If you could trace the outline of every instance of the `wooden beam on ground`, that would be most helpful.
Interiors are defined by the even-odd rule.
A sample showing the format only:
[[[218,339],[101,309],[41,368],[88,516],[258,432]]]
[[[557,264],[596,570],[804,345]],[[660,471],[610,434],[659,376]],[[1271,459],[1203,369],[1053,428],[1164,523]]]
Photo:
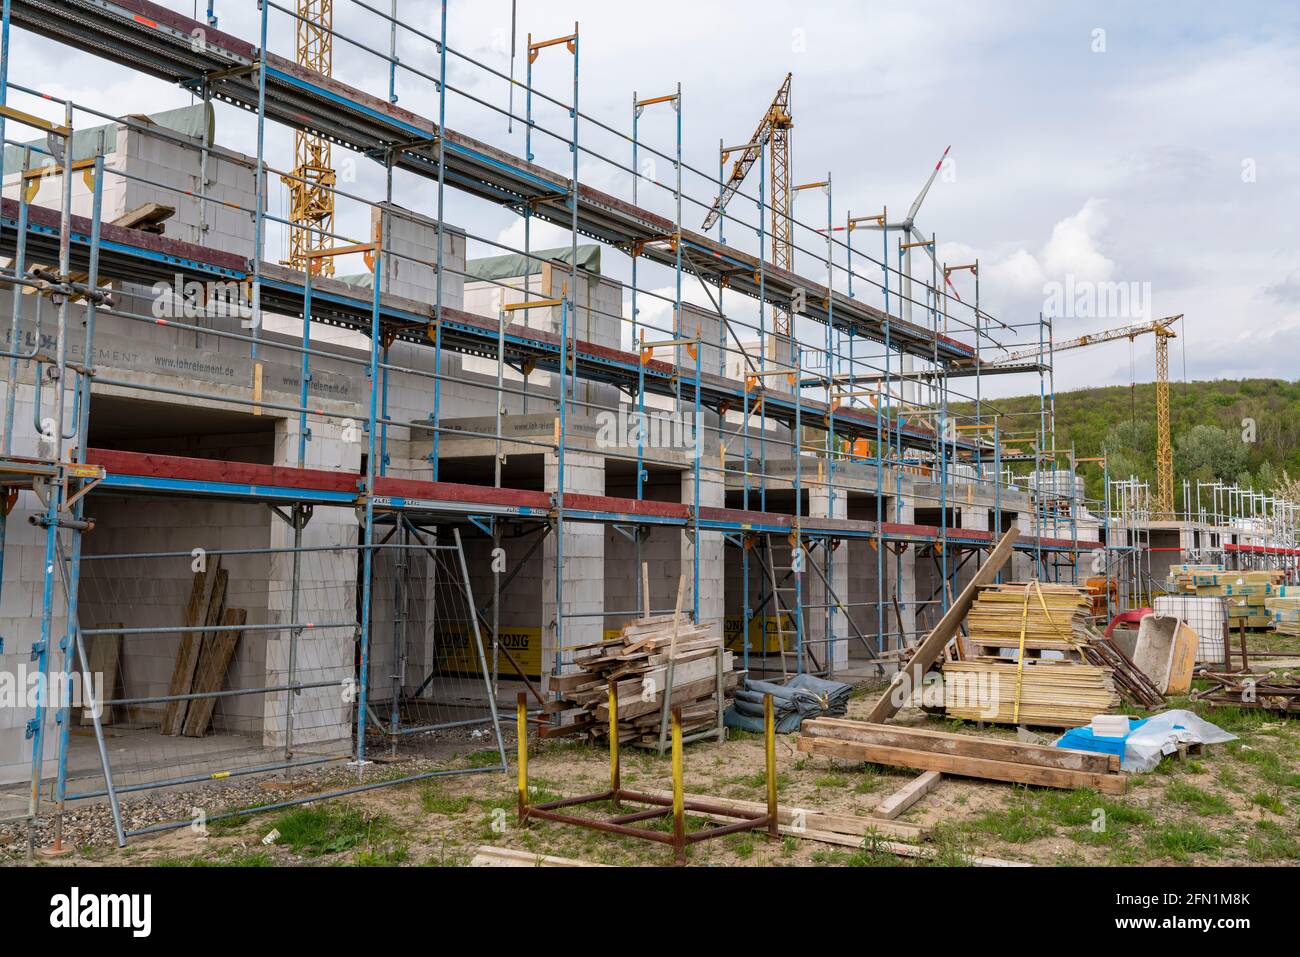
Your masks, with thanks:
[[[867,843],[864,838],[833,832],[810,830],[801,830],[785,825],[778,825],[779,832],[784,836],[791,836],[823,843],[856,848],[860,850],[866,849]],[[875,840],[870,845],[874,850],[883,851],[899,856],[921,859],[934,858],[939,853],[936,849],[924,846],[885,840]],[[964,856],[964,860],[973,866],[984,867],[1033,867],[1033,864],[979,856]]]
[[[534,852],[483,845],[478,847],[470,863],[475,867],[603,867],[610,866],[578,860],[539,854]]]
[[[1059,748],[1053,746],[982,736],[937,731],[932,729],[873,724],[847,719],[819,718],[803,722],[801,733],[808,736],[948,754],[956,756],[1014,762],[1044,767],[1103,774],[1119,772],[1121,759],[1116,755]]]
[[[953,775],[1069,789],[1091,788],[1105,794],[1122,794],[1127,780],[1120,774],[1102,774],[937,752],[869,744],[854,741],[801,735],[798,741],[798,751],[849,760],[935,771]]]
[[[869,817],[850,816],[781,806],[778,810],[778,830],[781,835],[862,850],[868,847],[900,856],[922,859],[937,856],[937,850],[909,841],[887,840],[889,836],[904,837],[914,834],[921,840],[929,833],[927,828]],[[766,812],[766,804],[711,796],[700,800],[741,811]],[[1032,864],[969,855],[966,859],[974,866],[997,867],[1028,867]],[[720,815],[706,815],[714,822],[729,823],[736,819]],[[650,794],[670,796],[672,792],[658,791]]]
[[[889,796],[872,812],[872,816],[883,820],[892,821],[906,811],[938,785],[942,779],[942,773],[935,771],[926,771]]]
[[[891,685],[881,696],[867,716],[868,721],[881,722],[893,717],[916,689],[920,687],[925,674],[938,659],[965,619],[981,587],[990,584],[1012,555],[1014,543],[1020,532],[1012,527],[1004,535],[935,627],[921,643],[907,665],[897,672]]]

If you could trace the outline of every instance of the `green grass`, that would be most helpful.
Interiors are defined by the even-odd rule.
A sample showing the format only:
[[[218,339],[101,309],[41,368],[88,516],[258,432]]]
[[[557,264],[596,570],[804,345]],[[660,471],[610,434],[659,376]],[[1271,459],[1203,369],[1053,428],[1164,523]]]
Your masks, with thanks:
[[[370,867],[390,867],[405,863],[410,860],[409,849],[405,844],[398,843],[376,848],[365,848],[357,851],[353,858],[353,864],[357,866]]]
[[[1266,782],[1277,787],[1300,789],[1300,772],[1293,770],[1294,765],[1284,759],[1282,755],[1277,751],[1256,746],[1251,748],[1241,747],[1236,753],[1237,758],[1256,767]]]
[[[728,836],[727,843],[738,858],[747,859],[753,856],[756,847],[753,832],[743,832],[738,834]]]
[[[814,779],[814,786],[820,789],[840,789],[849,787],[852,782],[847,776],[839,774],[829,774]]]
[[[1252,804],[1261,807],[1278,815],[1284,815],[1286,810],[1285,803],[1279,794],[1274,792],[1258,791],[1251,798]]]
[[[767,777],[764,769],[748,774],[727,776],[719,779],[718,784],[724,787],[741,787],[750,791],[766,791]],[[790,775],[785,772],[777,772],[776,781],[778,793],[786,789],[790,782]]]
[[[450,817],[463,813],[474,803],[471,797],[464,795],[455,795],[447,794],[438,784],[426,783],[420,790],[420,802],[422,810],[427,814],[438,814]]]
[[[1014,805],[1004,810],[990,812],[962,825],[964,831],[990,834],[1008,843],[1021,844],[1056,834],[1059,828],[1078,843],[1093,844],[1119,844],[1133,827],[1151,823],[1152,815],[1145,810],[1105,797],[1090,789],[1066,790],[1022,788],[1015,791]]]
[[[1035,813],[1029,801],[1022,801],[1012,808],[1005,810],[988,812],[968,823],[968,830],[989,834],[1005,842],[1015,844],[1026,843],[1053,834],[1055,830],[1051,824]]]
[[[1255,832],[1246,841],[1247,852],[1252,860],[1261,861],[1286,860],[1300,860],[1300,843],[1294,835],[1288,833],[1284,827],[1274,822],[1261,821],[1257,823]]]
[[[500,765],[501,761],[500,753],[496,750],[492,749],[486,749],[473,752],[465,756],[464,759],[468,767],[477,768],[486,768]]]
[[[275,867],[274,857],[266,850],[239,849],[231,851],[220,852],[214,856],[193,855],[181,857],[168,857],[155,860],[153,866],[164,867]]]
[[[354,806],[321,805],[304,807],[285,812],[275,819],[273,827],[281,833],[276,842],[306,856],[317,856],[340,853],[363,845],[382,841],[393,836],[395,829],[386,815],[368,815]]]
[[[1225,765],[1218,770],[1216,777],[1220,785],[1229,790],[1240,792],[1242,789],[1240,782],[1240,776],[1237,771],[1228,765]]]
[[[1226,731],[1237,734],[1257,732],[1260,725],[1269,723],[1272,717],[1266,710],[1233,706],[1219,706],[1212,708],[1201,705],[1192,707],[1205,718]]]
[[[1168,857],[1179,862],[1186,862],[1193,854],[1214,852],[1222,847],[1222,838],[1195,823],[1176,822],[1160,825],[1145,835],[1144,839],[1147,849],[1157,856]]]
[[[1203,815],[1214,815],[1230,813],[1231,807],[1227,800],[1221,796],[1207,791],[1189,782],[1180,780],[1170,783],[1165,789],[1164,796],[1168,801],[1186,806]]]

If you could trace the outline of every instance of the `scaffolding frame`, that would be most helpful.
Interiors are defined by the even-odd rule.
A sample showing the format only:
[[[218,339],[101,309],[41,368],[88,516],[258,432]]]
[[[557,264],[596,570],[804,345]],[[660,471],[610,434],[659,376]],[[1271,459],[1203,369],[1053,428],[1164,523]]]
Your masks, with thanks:
[[[104,245],[101,203],[106,178],[132,175],[106,167],[102,137],[90,168],[95,203],[88,219],[72,215],[73,150],[63,149],[59,210],[6,199],[0,241],[15,254],[0,283],[38,295],[14,297],[8,382],[16,387],[20,365],[34,368],[36,415],[52,404],[53,444],[24,457],[11,447],[16,389],[7,390],[0,486],[41,496],[46,556],[37,665],[47,675],[54,659],[87,661],[76,609],[86,506],[96,492],[219,498],[282,507],[293,532],[291,582],[297,602],[304,528],[314,507],[355,507],[360,541],[359,661],[354,760],[364,775],[368,729],[377,723],[390,740],[406,731],[395,710],[384,723],[368,709],[373,563],[384,527],[417,537],[421,521],[479,531],[498,548],[508,528],[532,527],[555,542],[553,673],[567,667],[566,623],[593,615],[567,610],[565,545],[569,523],[606,525],[633,536],[639,568],[642,537],[654,528],[677,529],[691,545],[692,618],[700,620],[702,535],[740,550],[742,668],[759,671],[771,656],[766,605],[772,605],[781,671],[834,673],[838,652],[855,643],[878,672],[903,655],[921,629],[904,617],[947,609],[964,564],[979,561],[1002,532],[1005,464],[1030,462],[1037,477],[1053,453],[1051,318],[1008,324],[971,305],[948,298],[948,266],[933,263],[929,282],[905,272],[907,237],[891,237],[883,211],[879,257],[852,246],[853,216],[837,227],[830,179],[795,187],[782,211],[767,190],[763,156],[756,194],[724,186],[721,175],[683,160],[682,93],[633,101],[632,136],[580,110],[579,33],[528,43],[523,83],[447,42],[447,0],[439,3],[437,35],[359,3],[389,35],[388,51],[320,23],[314,28],[383,63],[391,81],[384,101],[272,54],[269,39],[291,37],[305,26],[297,11],[263,0],[255,46],[218,31],[211,8],[201,43],[190,42],[198,23],[148,0],[76,0],[53,10],[34,0],[4,0],[0,80],[0,138],[24,148],[24,171],[38,149],[9,138],[6,120],[69,142],[78,116],[108,120],[208,156],[213,147],[67,101],[57,122],[9,107],[10,95],[51,99],[8,78],[10,23],[68,42],[91,37],[99,54],[182,84],[204,100],[247,108],[256,115],[255,204],[250,210],[198,190],[199,204],[233,206],[254,221],[252,263],[190,244],[136,243],[119,231]],[[174,320],[169,325],[245,349],[257,373],[247,398],[109,377],[69,359],[74,303],[84,302],[83,356],[93,355],[96,315],[145,324],[157,319],[119,306],[100,285],[175,272],[246,287],[253,315],[248,332]],[[92,385],[293,417],[298,423],[296,466],[255,472],[265,481],[230,481],[230,463],[158,463],[87,447]],[[445,305],[444,276],[458,272],[444,258],[446,187],[521,216],[523,249],[466,231],[467,240],[546,265],[532,250],[532,219],[568,228],[571,252],[567,281],[556,298],[534,298],[530,270],[524,275],[523,303],[504,306],[494,323]],[[588,451],[570,431],[574,414],[618,410],[578,396],[578,383],[613,383],[647,416],[647,397],[693,415],[690,461],[653,455],[637,433],[635,498],[566,494],[566,453]],[[438,477],[443,432],[503,442],[503,402],[539,396],[527,376],[538,368],[552,376],[556,412],[554,441],[511,437],[508,442],[556,457],[556,488],[535,493],[505,486],[499,450],[492,484],[474,502],[460,498]],[[334,218],[310,225],[273,213],[265,199],[272,174],[291,186],[393,216],[394,173],[435,183],[436,255],[426,261],[393,250],[386,227],[364,241],[335,232]],[[306,466],[312,425],[338,417],[314,404],[309,388],[315,362],[350,363],[365,381],[365,470],[351,486]],[[1041,359],[1009,371],[1040,375],[1040,413],[1034,451],[1007,454],[997,412],[990,424],[981,390],[985,353],[1022,345],[1027,335],[1039,339]],[[344,183],[271,166],[266,157],[268,121],[379,162],[385,171],[384,200],[368,199]],[[389,411],[391,377],[425,380],[431,392],[429,481],[390,475],[390,430],[411,426]],[[1046,579],[1078,564],[1078,525],[1053,511],[1062,496],[1035,480],[1031,535],[1016,544]],[[579,300],[579,234],[624,252],[632,274],[630,314],[609,315]],[[310,237],[311,262],[362,256],[372,278],[370,294],[341,294],[324,269],[280,270],[265,263],[269,232]],[[522,128],[523,157],[454,132],[446,123],[453,94],[459,107],[483,109]],[[495,393],[495,429],[481,434],[444,425],[443,382]],[[392,300],[382,282],[388,260],[432,266],[437,288],[427,315]],[[837,572],[834,552],[856,541],[874,550],[876,597],[855,603]],[[57,301],[53,356],[16,347],[25,299]],[[447,80],[451,58],[525,94],[522,116]],[[474,617],[491,635],[491,690],[498,689],[501,652],[542,707],[549,702],[498,642],[500,604],[513,575],[493,570],[492,620]],[[956,475],[995,498],[991,528],[959,528],[952,523]],[[296,404],[266,399],[259,376],[269,354],[293,357],[302,376]],[[545,94],[534,81],[534,60],[558,47],[572,55],[572,97]],[[580,313],[630,324],[630,349],[595,348],[577,335]],[[690,503],[650,508],[648,468],[675,470],[693,485]],[[654,103],[672,103],[676,148],[666,153],[640,137],[640,112]],[[934,558],[939,582],[927,600],[901,594],[907,548]],[[632,204],[586,186],[580,162],[632,176]],[[314,343],[312,324],[357,330],[369,343],[362,359]],[[46,705],[37,700],[28,821],[41,809]],[[436,122],[395,106],[400,78],[436,92]],[[486,384],[446,369],[445,355],[478,353],[496,360],[496,380]],[[528,335],[510,320],[520,308],[557,310],[558,335]],[[765,259],[768,215],[787,226],[790,263],[777,266]],[[684,206],[707,210],[718,204],[717,241],[683,228]],[[792,200],[804,189],[825,192],[825,224],[797,219]],[[536,164],[534,135],[572,158],[567,178]],[[298,340],[263,335],[263,313],[302,317]],[[718,318],[717,342],[683,326],[687,304]],[[389,351],[396,341],[431,351],[432,369],[403,366]],[[396,57],[398,34],[434,51],[430,70]],[[588,138],[632,146],[632,167],[587,145]],[[674,165],[672,184],[641,169],[640,154]],[[57,241],[57,276],[27,267]],[[66,710],[62,716],[57,803],[65,801]],[[875,521],[847,517],[854,494],[874,504]],[[673,278],[671,297],[645,285],[638,271]],[[672,310],[668,326],[641,317],[644,302]],[[662,611],[602,608],[602,623]],[[538,120],[536,103],[570,120],[564,131]],[[722,483],[722,504],[702,503],[704,483]],[[937,511],[935,523],[903,520],[909,507]],[[760,564],[770,581],[751,598],[751,570]],[[684,299],[686,278],[696,281],[708,305]],[[825,283],[801,277],[800,266],[824,267]],[[292,612],[282,630],[299,637],[306,625]],[[718,374],[703,367],[706,344],[718,352]],[[957,392],[952,379],[972,375],[974,395]],[[951,411],[959,399],[975,401],[974,417]],[[789,323],[789,354],[781,355],[782,316]],[[523,371],[523,385],[506,384],[505,368]],[[875,613],[874,626],[858,627],[855,611]],[[717,464],[705,459],[706,441],[717,441]],[[750,654],[753,624],[760,630],[759,656]],[[754,220],[727,207],[753,203]],[[61,616],[70,622],[62,641],[53,633]],[[726,290],[736,293],[736,308],[723,311]],[[106,757],[106,795],[116,798]],[[63,575],[65,615],[55,591]],[[924,325],[899,318],[915,309]],[[642,184],[656,191],[642,206]],[[777,566],[774,544],[790,563]],[[703,193],[684,187],[688,173]]]

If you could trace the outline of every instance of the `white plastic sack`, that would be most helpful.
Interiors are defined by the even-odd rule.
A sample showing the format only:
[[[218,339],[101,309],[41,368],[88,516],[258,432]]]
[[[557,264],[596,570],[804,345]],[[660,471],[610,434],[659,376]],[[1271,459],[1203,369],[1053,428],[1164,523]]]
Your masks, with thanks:
[[[1180,743],[1193,743],[1214,744],[1235,740],[1237,736],[1223,730],[1188,710],[1170,710],[1152,717],[1127,737],[1121,766],[1124,771],[1145,772],[1154,769],[1165,755],[1172,754]]]

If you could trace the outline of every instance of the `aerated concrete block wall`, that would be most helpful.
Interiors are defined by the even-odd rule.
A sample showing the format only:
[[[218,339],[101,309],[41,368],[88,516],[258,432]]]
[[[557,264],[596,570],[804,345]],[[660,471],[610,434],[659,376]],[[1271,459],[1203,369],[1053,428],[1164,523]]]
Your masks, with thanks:
[[[26,736],[27,722],[35,717],[34,703],[18,693],[26,688],[17,678],[34,674],[39,664],[32,660],[32,649],[41,639],[43,596],[46,579],[46,532],[30,523],[29,518],[45,511],[35,493],[22,490],[5,520],[4,565],[0,588],[0,635],[3,639],[3,649],[0,653],[0,673],[11,677],[16,698],[0,708],[0,785],[30,779],[34,742]],[[33,394],[31,386],[7,381],[2,384],[6,393],[13,390],[16,400],[12,450],[18,455],[30,455],[38,435],[32,422]],[[54,647],[67,631],[65,596],[56,570],[52,569],[53,616],[49,622],[49,641]],[[44,710],[44,768],[51,772],[57,751],[52,711]],[[50,660],[52,671],[62,667],[62,653],[56,652]]]
[[[562,569],[556,565],[561,538],[553,533],[544,544],[542,593],[543,665],[544,674],[551,674],[557,649],[560,656],[562,673],[569,670],[573,646],[602,641],[604,627],[602,615],[605,609],[605,529],[597,524],[570,521],[564,523]],[[602,495],[605,487],[605,462],[601,456],[574,452],[565,452],[564,487],[566,491]],[[545,457],[545,485],[553,490],[560,483],[557,457],[548,453]],[[563,582],[563,607],[557,607],[556,593],[557,571]]]

